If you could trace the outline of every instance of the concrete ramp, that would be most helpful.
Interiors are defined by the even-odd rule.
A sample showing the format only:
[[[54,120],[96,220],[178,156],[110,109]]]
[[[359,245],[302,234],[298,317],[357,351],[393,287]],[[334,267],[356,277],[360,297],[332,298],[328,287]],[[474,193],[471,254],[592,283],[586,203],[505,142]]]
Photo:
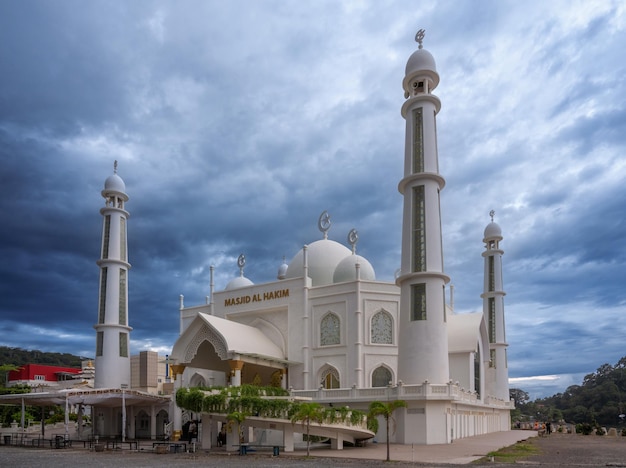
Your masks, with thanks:
[[[347,425],[343,423],[325,424],[311,423],[309,431],[310,435],[315,436],[329,438],[331,441],[331,449],[342,450],[344,442],[355,444],[357,441],[371,439],[376,435],[364,427]],[[272,418],[264,418],[256,416],[248,416],[241,425],[248,427],[281,431],[283,432],[283,443],[284,451],[290,452],[294,450],[293,443],[293,433],[299,433],[306,434],[306,426],[299,422],[293,423],[289,420]],[[208,416],[209,420],[223,422],[227,422],[226,415],[218,413],[211,413],[209,414],[203,414],[203,431],[205,421],[204,416]],[[230,440],[227,445],[227,449],[236,450],[239,444],[231,444]],[[211,440],[216,439],[213,436]]]

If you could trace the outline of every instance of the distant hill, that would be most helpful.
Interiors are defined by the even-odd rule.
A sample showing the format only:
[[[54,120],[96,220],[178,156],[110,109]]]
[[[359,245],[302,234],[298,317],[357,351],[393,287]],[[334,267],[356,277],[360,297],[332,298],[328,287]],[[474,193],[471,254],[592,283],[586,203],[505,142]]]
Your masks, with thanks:
[[[44,352],[36,350],[26,350],[19,348],[0,346],[0,365],[13,365],[20,366],[28,364],[41,364],[68,367],[81,367],[81,361],[89,358],[77,356],[67,353],[60,353]]]
[[[620,359],[615,365],[603,364],[593,373],[586,375],[581,385],[573,385],[567,388],[565,392],[556,394],[550,397],[537,399],[533,402],[529,401],[528,394],[521,389],[511,389],[511,396],[515,401],[517,414],[513,414],[513,420],[523,416],[536,418],[542,421],[557,421],[563,419],[568,422],[581,423],[611,427],[624,427],[626,420],[626,356]]]

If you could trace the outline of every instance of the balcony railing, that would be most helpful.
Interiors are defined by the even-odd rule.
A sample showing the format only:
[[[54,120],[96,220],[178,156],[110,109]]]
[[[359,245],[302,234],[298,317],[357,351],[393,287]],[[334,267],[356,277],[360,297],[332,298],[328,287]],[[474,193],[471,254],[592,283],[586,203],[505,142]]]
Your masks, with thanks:
[[[350,388],[326,389],[321,387],[316,390],[290,390],[291,396],[310,398],[320,402],[366,401],[394,399],[413,400],[451,400],[457,402],[466,402],[472,404],[480,404],[494,407],[513,408],[513,402],[503,400],[488,396],[481,400],[476,392],[465,390],[455,383],[451,382],[447,384],[432,384],[427,381],[421,384],[413,385],[406,385],[400,382],[395,386],[366,388],[358,388],[354,386]]]

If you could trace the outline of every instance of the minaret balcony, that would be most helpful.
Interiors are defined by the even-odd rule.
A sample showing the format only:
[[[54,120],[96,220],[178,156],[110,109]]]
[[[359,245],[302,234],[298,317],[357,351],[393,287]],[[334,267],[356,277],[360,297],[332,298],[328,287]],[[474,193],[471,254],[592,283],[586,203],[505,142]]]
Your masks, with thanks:
[[[406,100],[402,106],[401,111],[402,117],[406,119],[410,109],[420,103],[425,101],[429,102],[433,105],[435,109],[435,113],[439,113],[441,106],[441,102],[437,96],[431,94],[423,93],[417,93]]]
[[[409,281],[414,280],[418,282],[428,279],[434,278],[443,280],[446,285],[450,282],[450,277],[443,272],[431,271],[419,271],[421,272],[416,272],[400,273],[400,275],[396,277],[396,285],[400,286],[403,283]]]
[[[445,180],[442,176],[437,173],[429,172],[421,172],[417,173],[411,174],[405,177],[399,182],[398,189],[401,194],[404,194],[407,187],[421,181],[426,180],[431,180],[435,181],[438,185],[440,190],[444,188],[445,184]]]

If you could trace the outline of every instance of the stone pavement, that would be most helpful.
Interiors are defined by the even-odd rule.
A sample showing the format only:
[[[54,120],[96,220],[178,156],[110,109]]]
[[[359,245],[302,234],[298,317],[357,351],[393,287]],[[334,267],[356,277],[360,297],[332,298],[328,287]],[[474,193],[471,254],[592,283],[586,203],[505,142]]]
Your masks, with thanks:
[[[395,461],[442,464],[468,464],[485,456],[490,452],[512,445],[520,441],[537,436],[537,431],[511,430],[455,440],[452,444],[430,445],[408,445],[390,444],[390,459]],[[375,460],[386,460],[386,443],[367,443],[365,447],[347,447],[342,450],[334,450],[324,447],[315,447],[311,449],[311,455],[317,457],[362,459]],[[284,456],[301,456],[307,452],[298,447],[294,453],[284,453]]]
[[[222,448],[194,453],[170,453],[162,455],[154,453],[148,440],[139,450],[109,450],[98,453],[79,447],[60,449],[21,447],[0,445],[0,466],[15,468],[38,466],[49,468],[65,468],[69,466],[96,467],[171,468],[200,466],[221,468],[236,467],[273,468],[278,467],[301,468],[349,468],[380,467],[381,461],[386,460],[386,443],[370,443],[363,447],[347,447],[343,450],[331,450],[324,446],[312,447],[310,458],[306,458],[306,448],[299,445],[294,453],[281,452],[280,457],[272,457],[270,453],[253,454],[243,457],[236,454],[227,454]],[[458,440],[450,444],[442,445],[420,446],[391,445],[391,456],[393,468],[403,468],[417,465],[437,466],[467,464],[486,455],[490,452],[536,435],[535,431],[508,431]],[[492,468],[498,465],[489,464]]]

